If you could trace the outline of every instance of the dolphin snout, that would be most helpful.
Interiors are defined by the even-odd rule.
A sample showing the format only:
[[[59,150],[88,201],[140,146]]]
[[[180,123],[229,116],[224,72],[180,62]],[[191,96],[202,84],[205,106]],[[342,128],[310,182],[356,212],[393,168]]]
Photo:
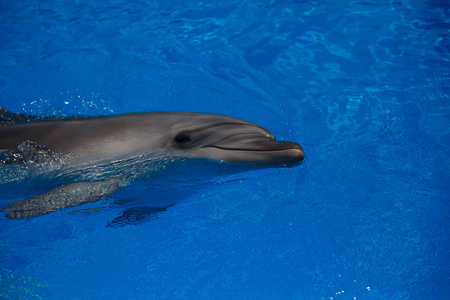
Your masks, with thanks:
[[[296,162],[300,162],[304,160],[305,157],[302,146],[297,143],[293,142],[286,142],[292,144],[292,148],[294,153],[293,152],[294,159]]]
[[[276,152],[280,159],[286,162],[290,162],[294,163],[301,162],[305,157],[302,146],[298,143],[287,141],[267,141],[264,143],[268,145],[262,148],[263,151],[272,151]]]

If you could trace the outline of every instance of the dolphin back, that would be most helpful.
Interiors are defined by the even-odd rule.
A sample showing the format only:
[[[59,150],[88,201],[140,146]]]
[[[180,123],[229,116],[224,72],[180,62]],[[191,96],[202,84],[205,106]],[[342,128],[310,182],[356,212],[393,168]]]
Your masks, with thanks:
[[[40,120],[44,118],[37,116],[30,116],[25,114],[19,113],[14,113],[2,107],[0,107],[0,127],[10,125],[16,124],[25,123],[37,120]]]

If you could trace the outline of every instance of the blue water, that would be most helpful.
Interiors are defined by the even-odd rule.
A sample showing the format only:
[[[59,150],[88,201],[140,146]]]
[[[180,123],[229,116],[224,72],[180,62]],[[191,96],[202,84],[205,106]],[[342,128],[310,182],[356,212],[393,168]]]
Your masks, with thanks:
[[[0,214],[0,299],[445,299],[450,298],[450,5],[445,0],[355,1],[332,0],[288,1],[169,1],[30,1],[0,1],[0,106],[15,112],[46,116],[103,115],[150,111],[190,111],[226,114],[257,123],[271,130],[279,139],[299,141],[308,157],[301,167],[230,171],[224,165],[192,162],[131,185],[113,194],[110,199],[26,220],[10,220]],[[25,199],[41,188],[40,181],[28,179],[2,190],[0,207],[7,207],[6,201]],[[111,224],[126,209],[148,206],[155,202],[176,204],[150,218]]]

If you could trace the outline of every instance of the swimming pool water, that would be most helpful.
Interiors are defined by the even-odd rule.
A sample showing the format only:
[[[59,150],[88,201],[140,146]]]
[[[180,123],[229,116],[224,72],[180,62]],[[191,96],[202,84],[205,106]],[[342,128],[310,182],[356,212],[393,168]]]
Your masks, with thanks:
[[[136,182],[112,195],[110,199],[27,220],[10,220],[0,214],[0,298],[21,299],[448,299],[450,278],[450,186],[450,84],[450,5],[445,1],[406,0],[396,1],[122,1],[1,1],[0,7],[0,106],[15,112],[48,116],[91,116],[150,111],[190,111],[227,114],[257,123],[271,130],[279,139],[299,141],[308,156],[303,164],[294,168],[230,169],[222,164],[190,162],[146,180]],[[46,186],[36,178],[0,187],[1,209],[10,201],[27,198]],[[153,204],[175,204],[157,215],[141,218],[138,211]],[[131,216],[120,218],[126,209],[137,212]]]

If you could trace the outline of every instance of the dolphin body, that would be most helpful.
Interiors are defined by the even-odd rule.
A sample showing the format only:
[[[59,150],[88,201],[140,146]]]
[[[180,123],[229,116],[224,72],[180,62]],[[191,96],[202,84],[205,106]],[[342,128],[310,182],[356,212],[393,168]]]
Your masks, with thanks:
[[[85,168],[87,173],[95,173],[99,162],[112,161],[116,162],[138,155],[157,153],[164,153],[164,157],[183,158],[205,158],[239,164],[271,166],[300,163],[304,158],[303,148],[295,142],[277,141],[272,133],[260,126],[237,118],[215,114],[159,112],[152,113],[137,113],[106,117],[62,119],[56,120],[38,120],[34,117],[30,118],[31,122],[16,124],[0,120],[0,150],[14,152],[26,143],[31,143],[50,154],[54,152],[64,158],[64,165],[77,166],[81,169]],[[118,174],[107,179],[92,179],[64,184],[57,188],[29,199],[12,202],[13,206],[0,211],[9,212],[8,217],[15,219],[27,218],[103,199],[118,189],[129,184],[131,176],[127,179]],[[23,161],[12,156],[2,160],[3,164],[17,164]],[[24,119],[20,113],[20,120]]]

